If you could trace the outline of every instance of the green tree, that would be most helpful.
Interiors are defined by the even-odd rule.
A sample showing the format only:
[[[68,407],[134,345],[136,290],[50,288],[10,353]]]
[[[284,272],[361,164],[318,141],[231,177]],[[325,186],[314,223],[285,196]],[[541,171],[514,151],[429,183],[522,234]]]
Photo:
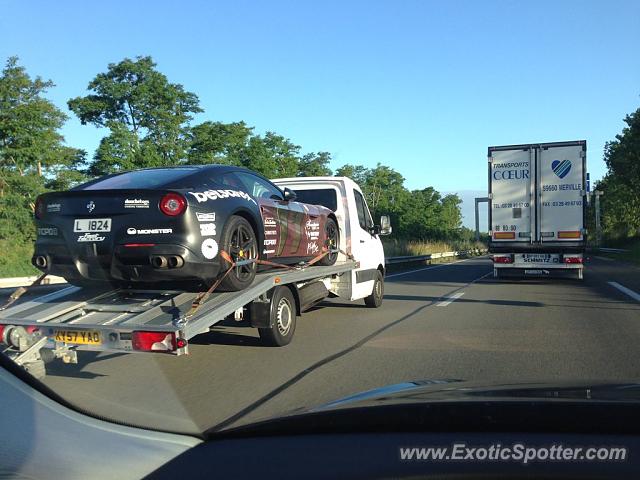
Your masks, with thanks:
[[[442,230],[446,238],[455,239],[459,237],[460,230],[462,226],[462,217],[461,210],[462,200],[455,194],[448,194],[441,200],[442,210]]]
[[[347,177],[351,179],[360,185],[364,184],[368,171],[366,167],[359,165],[346,164],[336,170],[335,176],[342,177]]]
[[[634,236],[640,236],[640,108],[623,119],[627,125],[615,139],[605,145],[604,158],[608,168],[608,172],[604,179],[597,184],[597,189],[603,191],[603,195],[601,199],[603,229],[606,236],[610,239],[622,239]]]
[[[9,57],[0,76],[0,167],[4,170],[17,171],[20,175],[33,174],[43,176],[49,169],[64,165],[70,166],[74,158],[84,152],[64,146],[64,138],[58,131],[68,117],[43,95],[55,84],[49,80],[42,80],[39,76],[33,79],[29,76],[24,67],[18,65],[18,57]]]
[[[182,85],[169,82],[166,76],[155,69],[156,65],[150,56],[133,59],[126,58],[118,63],[109,64],[107,72],[98,74],[88,85],[89,95],[70,99],[67,105],[78,117],[82,123],[110,129],[110,135],[102,139],[89,171],[96,175],[125,169],[178,164],[186,160],[189,144],[188,123],[192,118],[192,114],[200,112],[198,97],[193,93],[184,90]]]
[[[309,153],[302,156],[298,163],[298,171],[297,176],[328,176],[333,175],[329,166],[331,159],[331,154],[328,152],[319,152],[315,153]]]
[[[248,163],[248,155],[247,150],[253,129],[242,122],[227,123],[207,121],[192,128],[190,134],[190,145],[188,155],[189,164],[209,164],[214,163],[241,166]]]
[[[297,174],[299,153],[301,147],[292,143],[290,140],[273,132],[267,132],[264,137],[260,136],[252,136],[249,140],[247,150],[247,156],[243,163],[244,166],[261,174],[269,178],[293,177]]]

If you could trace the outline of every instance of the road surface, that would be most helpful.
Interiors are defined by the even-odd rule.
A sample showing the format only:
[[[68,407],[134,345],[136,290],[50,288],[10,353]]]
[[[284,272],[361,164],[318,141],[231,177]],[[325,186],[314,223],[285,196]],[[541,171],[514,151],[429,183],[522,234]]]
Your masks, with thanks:
[[[494,280],[489,258],[477,258],[388,275],[384,303],[380,309],[366,309],[361,302],[328,301],[299,318],[294,343],[284,348],[261,347],[256,330],[231,322],[192,340],[190,356],[176,357],[160,354],[108,354],[80,353],[79,365],[50,364],[44,383],[71,402],[91,412],[128,423],[153,426],[170,431],[199,432],[210,427],[225,428],[316,405],[376,387],[413,380],[434,379],[458,379],[490,384],[569,380],[639,380],[640,360],[637,354],[640,337],[640,301],[628,293],[640,293],[640,268],[596,258],[587,265],[584,281],[552,279]]]

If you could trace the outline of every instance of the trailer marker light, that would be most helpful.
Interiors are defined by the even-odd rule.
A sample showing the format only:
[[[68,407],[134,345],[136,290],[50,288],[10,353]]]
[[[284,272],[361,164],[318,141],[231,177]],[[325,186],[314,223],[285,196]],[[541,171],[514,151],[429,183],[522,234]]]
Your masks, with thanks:
[[[565,256],[563,260],[565,264],[579,264],[583,263],[583,259],[582,257],[578,257],[572,256],[571,257]]]
[[[186,347],[188,343],[186,339],[182,338],[178,338],[176,341],[177,348],[184,348]]]
[[[509,255],[503,255],[497,256],[499,255],[494,255],[492,259],[494,263],[507,264],[513,263],[513,258]]]
[[[274,284],[280,284],[281,282],[281,278],[279,277],[275,277],[274,280]]]
[[[494,232],[494,238],[497,239],[515,239],[515,232]]]
[[[175,334],[171,332],[134,331],[132,334],[132,346],[134,350],[145,351],[166,351],[168,352],[176,350],[176,341]]]

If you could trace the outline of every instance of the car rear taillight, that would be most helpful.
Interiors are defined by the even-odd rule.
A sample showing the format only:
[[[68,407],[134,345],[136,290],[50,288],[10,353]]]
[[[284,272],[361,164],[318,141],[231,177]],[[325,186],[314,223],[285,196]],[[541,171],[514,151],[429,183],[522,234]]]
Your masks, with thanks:
[[[494,263],[507,264],[513,263],[513,257],[510,255],[494,255],[493,257],[493,261]]]
[[[41,197],[37,197],[34,210],[34,215],[36,219],[38,219],[42,218],[44,214],[45,204]]]
[[[4,333],[6,326],[7,325],[4,325],[0,324],[0,343],[4,343]]]
[[[134,350],[145,351],[159,351],[171,352],[176,350],[177,345],[175,333],[171,332],[159,332],[137,331],[132,333],[132,346]]]
[[[176,193],[169,193],[164,195],[160,201],[159,206],[160,210],[167,216],[176,216],[181,214],[185,211],[187,203],[184,197]]]
[[[564,256],[563,258],[563,262],[567,264],[579,264],[583,263],[583,259],[582,256]]]

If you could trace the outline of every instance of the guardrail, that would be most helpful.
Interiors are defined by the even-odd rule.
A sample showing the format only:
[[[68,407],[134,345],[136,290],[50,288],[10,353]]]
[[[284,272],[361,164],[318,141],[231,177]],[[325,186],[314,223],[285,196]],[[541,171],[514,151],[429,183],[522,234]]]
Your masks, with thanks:
[[[385,259],[386,265],[429,261],[435,259],[455,257],[464,256],[472,254],[477,255],[483,254],[487,252],[487,250],[467,250],[463,251],[441,252],[417,256],[404,256],[390,257]]]
[[[25,286],[29,286],[39,277],[35,276],[29,276],[27,277],[18,277],[0,278],[0,288],[7,288]],[[42,281],[41,285],[47,285],[67,283],[64,278],[55,276],[47,276]]]

